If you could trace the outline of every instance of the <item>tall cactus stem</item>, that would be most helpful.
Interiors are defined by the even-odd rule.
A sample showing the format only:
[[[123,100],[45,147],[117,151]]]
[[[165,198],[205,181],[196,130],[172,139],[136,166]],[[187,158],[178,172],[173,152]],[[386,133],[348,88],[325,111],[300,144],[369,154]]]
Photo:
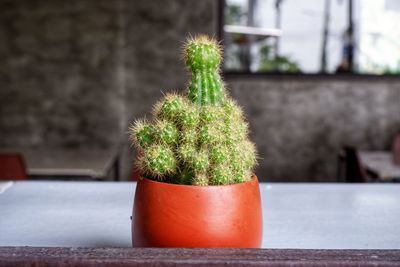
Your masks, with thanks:
[[[224,85],[219,73],[219,66],[221,62],[221,49],[215,41],[205,36],[199,36],[199,37],[189,40],[185,47],[185,54],[186,64],[192,73],[192,77],[188,87],[189,91],[188,96],[191,101],[201,106],[206,105],[219,105],[223,103],[225,99]]]

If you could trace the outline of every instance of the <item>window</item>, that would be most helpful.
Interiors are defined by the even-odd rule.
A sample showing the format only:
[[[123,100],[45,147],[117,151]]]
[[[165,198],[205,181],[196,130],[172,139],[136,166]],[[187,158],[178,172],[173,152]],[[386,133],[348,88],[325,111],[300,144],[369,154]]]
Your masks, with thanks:
[[[400,74],[400,0],[305,0],[301,1],[291,0],[225,0],[223,7],[222,31],[225,47],[225,55],[224,70],[230,72],[240,72],[255,73],[259,72],[278,73],[303,73],[307,74],[322,73],[396,74]]]

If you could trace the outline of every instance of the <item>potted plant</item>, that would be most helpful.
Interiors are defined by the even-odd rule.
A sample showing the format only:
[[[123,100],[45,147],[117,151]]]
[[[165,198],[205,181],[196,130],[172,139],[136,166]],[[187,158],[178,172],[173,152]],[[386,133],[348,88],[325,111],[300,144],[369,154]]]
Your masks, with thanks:
[[[184,59],[192,75],[188,87],[187,96],[175,93],[167,94],[153,109],[154,120],[137,120],[131,128],[131,136],[139,155],[136,163],[141,175],[137,184],[134,203],[132,225],[132,238],[133,246],[170,247],[260,247],[262,236],[262,220],[261,205],[258,181],[252,170],[256,162],[256,148],[248,138],[248,125],[244,118],[242,110],[227,94],[219,72],[221,57],[221,48],[215,41],[205,36],[188,39],[184,49]]]

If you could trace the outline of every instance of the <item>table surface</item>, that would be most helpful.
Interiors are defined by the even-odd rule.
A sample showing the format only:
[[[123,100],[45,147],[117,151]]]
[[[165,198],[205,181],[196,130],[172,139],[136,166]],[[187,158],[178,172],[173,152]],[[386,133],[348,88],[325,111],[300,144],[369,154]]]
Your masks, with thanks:
[[[50,148],[33,149],[25,148],[1,148],[0,151],[5,152],[21,153],[23,155],[27,168],[28,175],[43,176],[80,176],[98,178],[102,178],[106,177],[118,155],[117,149],[79,149],[81,150],[72,149]]]
[[[396,165],[393,160],[393,154],[389,151],[360,151],[359,154],[360,159],[363,166],[378,175],[380,179],[385,180],[400,179],[400,165]]]
[[[394,184],[271,184],[261,183],[260,188],[262,196],[264,221],[263,248],[331,249],[400,249],[400,185]],[[0,246],[91,247],[131,247],[131,223],[130,219],[136,183],[130,182],[100,182],[23,181],[4,184],[0,187]]]

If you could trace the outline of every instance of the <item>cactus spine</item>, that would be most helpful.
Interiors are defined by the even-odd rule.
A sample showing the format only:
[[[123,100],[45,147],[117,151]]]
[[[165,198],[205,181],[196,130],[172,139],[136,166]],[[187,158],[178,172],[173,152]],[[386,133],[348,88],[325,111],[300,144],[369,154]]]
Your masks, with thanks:
[[[256,151],[254,145],[248,139],[248,126],[244,118],[241,108],[231,99],[227,97],[219,72],[219,67],[221,60],[221,50],[217,43],[205,36],[201,36],[188,41],[184,50],[186,63],[192,75],[188,88],[188,95],[168,94],[159,102],[155,106],[153,110],[154,119],[150,122],[143,120],[138,121],[131,127],[131,134],[132,140],[139,152],[140,157],[137,163],[144,176],[153,179],[168,182],[201,186],[237,183],[250,180],[252,170],[256,162]]]

